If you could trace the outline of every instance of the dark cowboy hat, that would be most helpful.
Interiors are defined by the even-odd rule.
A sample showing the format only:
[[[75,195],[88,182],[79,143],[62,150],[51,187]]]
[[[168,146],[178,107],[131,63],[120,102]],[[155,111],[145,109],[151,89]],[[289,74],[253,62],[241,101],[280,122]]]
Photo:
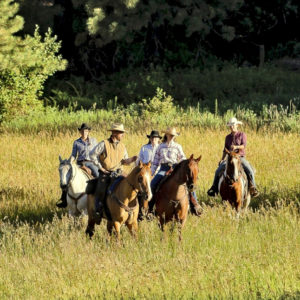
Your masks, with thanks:
[[[157,137],[161,139],[163,137],[160,136],[158,131],[152,130],[154,131],[151,131],[150,135],[147,135],[148,138]]]
[[[91,126],[90,128],[86,123],[82,123],[81,127],[77,129],[80,130],[78,131],[85,130],[86,129],[91,130]]]

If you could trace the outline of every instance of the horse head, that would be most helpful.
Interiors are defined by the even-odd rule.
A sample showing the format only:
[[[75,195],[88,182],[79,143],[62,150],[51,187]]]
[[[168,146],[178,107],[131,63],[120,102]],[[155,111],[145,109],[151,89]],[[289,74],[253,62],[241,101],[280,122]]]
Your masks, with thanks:
[[[134,185],[137,190],[138,190],[141,197],[142,203],[142,210],[144,214],[147,211],[148,207],[148,201],[150,201],[152,197],[152,193],[150,184],[151,182],[151,161],[146,164],[145,164],[140,161],[137,167],[136,168],[136,174],[134,181]]]
[[[241,162],[239,152],[231,151],[225,148],[225,152],[227,153],[226,165],[225,172],[225,177],[229,179],[233,182],[237,182],[239,178],[239,176],[241,172]]]
[[[69,159],[65,159],[63,160],[60,155],[59,158],[59,166],[60,182],[60,186],[62,189],[66,189],[70,182],[73,176],[73,169],[74,161],[74,157],[71,156]]]
[[[198,158],[194,159],[193,155],[193,153],[187,161],[186,178],[187,176],[186,182],[188,190],[191,192],[194,190],[198,176],[199,171],[198,164],[202,157],[201,154]]]

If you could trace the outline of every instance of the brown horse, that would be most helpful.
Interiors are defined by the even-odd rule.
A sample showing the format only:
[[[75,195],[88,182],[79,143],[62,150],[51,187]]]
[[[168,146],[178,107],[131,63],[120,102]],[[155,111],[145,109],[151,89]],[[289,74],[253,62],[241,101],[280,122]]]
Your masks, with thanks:
[[[199,170],[198,166],[201,156],[195,160],[192,155],[188,160],[184,160],[177,165],[167,179],[163,182],[154,196],[153,200],[156,206],[155,212],[159,220],[162,232],[164,230],[164,226],[168,221],[176,220],[179,225],[179,239],[181,240],[182,237],[181,232],[187,218],[189,203],[189,192],[192,192],[195,188]]]
[[[137,197],[139,191],[144,201],[144,208],[147,209],[148,203],[152,196],[150,185],[151,179],[151,163],[144,164],[140,162],[138,166],[133,169],[128,176],[122,179],[111,193],[108,193],[106,200],[106,205],[107,209],[104,217],[107,219],[107,230],[111,235],[114,227],[118,239],[120,239],[120,229],[123,224],[127,224],[126,225],[133,236],[138,230],[138,223],[137,221],[139,209],[139,205]],[[86,232],[91,238],[94,232],[95,224],[94,216],[95,210],[95,197],[92,195],[88,195],[88,224]]]
[[[240,156],[238,153],[224,149],[227,153],[226,165],[224,174],[221,177],[219,181],[219,192],[222,198],[222,200],[227,201],[236,209],[237,213],[238,218],[242,208],[246,211],[250,202],[251,197],[250,192],[248,188],[248,182],[247,177],[244,171],[241,163]]]

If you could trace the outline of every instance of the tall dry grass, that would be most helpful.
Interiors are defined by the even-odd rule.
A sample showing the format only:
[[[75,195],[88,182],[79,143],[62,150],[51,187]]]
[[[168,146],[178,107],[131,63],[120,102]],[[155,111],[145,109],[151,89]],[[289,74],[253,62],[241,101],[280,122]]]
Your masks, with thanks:
[[[299,135],[292,133],[264,133],[248,132],[247,157],[256,169],[256,180],[261,194],[252,204],[252,211],[246,216],[237,221],[230,209],[222,206],[219,199],[208,199],[205,192],[210,186],[217,163],[220,159],[226,132],[202,131],[195,129],[181,128],[181,134],[176,140],[182,144],[187,156],[193,153],[197,155],[202,154],[197,194],[205,210],[201,218],[189,216],[183,235],[184,241],[178,244],[176,232],[168,232],[164,238],[155,222],[141,222],[139,238],[136,242],[123,230],[123,242],[119,245],[108,239],[104,224],[99,227],[93,241],[87,240],[84,233],[86,219],[80,220],[75,224],[62,211],[55,208],[55,202],[60,197],[58,167],[58,155],[69,157],[73,140],[77,138],[77,132],[54,135],[43,131],[33,136],[13,134],[1,134],[2,152],[0,158],[1,169],[0,178],[0,297],[18,299],[81,299],[85,298],[124,299],[142,298],[196,299],[296,299],[300,297],[300,229],[299,212],[300,144]],[[147,141],[146,134],[131,132],[125,135],[124,141],[130,155],[137,154],[141,145]],[[92,135],[100,140],[107,136],[108,132],[92,131]]]

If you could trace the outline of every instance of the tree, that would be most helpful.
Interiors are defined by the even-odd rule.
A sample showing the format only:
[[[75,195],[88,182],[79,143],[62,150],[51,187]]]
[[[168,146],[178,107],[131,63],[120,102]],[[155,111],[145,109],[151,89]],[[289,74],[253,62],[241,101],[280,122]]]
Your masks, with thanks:
[[[56,41],[56,37],[52,35],[50,28],[43,39],[38,31],[38,26],[36,29],[33,36],[26,35],[24,38],[16,35],[23,27],[24,21],[22,17],[17,15],[18,9],[18,5],[12,0],[2,0],[0,3],[0,121],[6,120],[7,121],[19,115],[27,114],[31,109],[42,109],[42,102],[38,99],[42,94],[44,81],[58,70],[64,70],[66,67],[66,62],[58,53],[60,47],[60,43]]]

